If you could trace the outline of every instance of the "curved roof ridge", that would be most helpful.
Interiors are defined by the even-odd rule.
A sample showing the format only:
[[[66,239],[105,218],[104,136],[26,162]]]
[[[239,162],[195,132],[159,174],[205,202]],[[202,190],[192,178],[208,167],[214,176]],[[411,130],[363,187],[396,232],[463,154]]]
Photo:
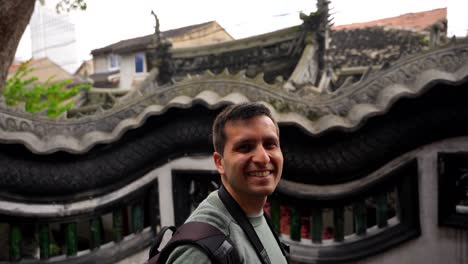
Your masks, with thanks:
[[[44,154],[60,151],[75,153],[84,153],[98,143],[109,143],[117,140],[128,130],[142,126],[149,116],[164,114],[169,108],[189,108],[196,104],[202,104],[211,109],[219,108],[227,103],[235,103],[245,101],[260,101],[269,106],[278,118],[279,123],[295,124],[303,128],[310,134],[317,134],[336,129],[348,131],[358,129],[364,121],[373,116],[386,113],[395,102],[401,98],[410,96],[415,97],[421,95],[439,82],[457,84],[468,78],[468,44],[444,47],[424,54],[406,58],[356,83],[343,87],[332,93],[305,93],[305,91],[290,92],[283,87],[284,81],[272,84],[266,83],[261,76],[249,78],[241,74],[230,74],[227,70],[219,74],[207,73],[187,78],[179,82],[167,84],[159,87],[151,80],[146,82],[147,87],[125,97],[124,102],[116,104],[114,108],[80,119],[72,119],[52,120],[26,113],[19,109],[6,107],[4,102],[0,102],[0,140],[5,143],[20,143],[26,145],[32,152]]]

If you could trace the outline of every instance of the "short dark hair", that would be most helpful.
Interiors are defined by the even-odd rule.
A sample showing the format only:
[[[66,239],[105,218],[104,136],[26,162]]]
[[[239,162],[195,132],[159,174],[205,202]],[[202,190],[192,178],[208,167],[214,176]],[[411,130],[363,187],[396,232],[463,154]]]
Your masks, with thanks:
[[[223,155],[225,145],[226,141],[225,124],[231,121],[246,120],[251,118],[264,115],[270,118],[274,123],[277,129],[277,133],[279,134],[279,130],[278,125],[276,121],[273,117],[270,111],[267,107],[262,104],[254,102],[245,102],[247,103],[234,104],[227,107],[221,112],[217,116],[213,124],[212,131],[212,138],[213,142],[214,150],[222,155]]]

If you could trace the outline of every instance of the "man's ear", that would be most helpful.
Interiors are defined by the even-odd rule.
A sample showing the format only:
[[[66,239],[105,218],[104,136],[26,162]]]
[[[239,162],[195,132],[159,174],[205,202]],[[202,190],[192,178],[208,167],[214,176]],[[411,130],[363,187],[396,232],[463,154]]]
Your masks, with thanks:
[[[213,155],[214,162],[217,169],[220,174],[220,175],[224,175],[224,163],[222,155],[217,152],[214,152]]]

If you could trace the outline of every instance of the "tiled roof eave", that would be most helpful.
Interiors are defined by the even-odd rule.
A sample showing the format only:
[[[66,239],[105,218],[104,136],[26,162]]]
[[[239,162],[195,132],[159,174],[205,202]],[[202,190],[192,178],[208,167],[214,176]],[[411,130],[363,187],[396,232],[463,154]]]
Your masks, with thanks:
[[[91,53],[94,57],[102,54],[114,53],[131,52],[145,47],[150,44],[154,34],[147,35],[130,39],[122,40],[116,43],[111,44],[102,48],[92,50]],[[166,38],[170,38],[183,35],[192,30],[201,29],[207,26],[217,22],[211,21],[209,22],[203,23],[170,30],[165,31],[161,32],[162,36]]]
[[[155,73],[151,73],[149,78],[138,92],[131,93],[119,100],[113,109],[79,119],[67,119],[63,117],[57,120],[52,120],[26,113],[18,108],[5,107],[4,101],[0,103],[0,120],[11,120],[0,127],[0,138],[3,142],[24,144],[33,152],[42,154],[63,151],[74,153],[85,153],[93,146],[99,143],[108,143],[117,140],[129,129],[142,126],[149,116],[162,115],[170,108],[188,108],[195,104],[202,104],[211,109],[218,108],[222,104],[246,101],[261,101],[271,108],[279,123],[295,124],[311,134],[319,134],[332,129],[347,130],[356,130],[368,117],[385,114],[394,103],[403,97],[409,96],[416,97],[422,95],[437,82],[450,83],[459,83],[468,78],[468,44],[461,44],[406,58],[395,63],[391,66],[356,83],[341,88],[333,93],[311,94],[298,94],[285,90],[283,82],[268,84],[260,77],[250,79],[241,74],[233,75],[226,71],[217,75],[210,73],[204,75],[188,77],[183,81],[155,88]],[[401,72],[412,73],[407,76]]]

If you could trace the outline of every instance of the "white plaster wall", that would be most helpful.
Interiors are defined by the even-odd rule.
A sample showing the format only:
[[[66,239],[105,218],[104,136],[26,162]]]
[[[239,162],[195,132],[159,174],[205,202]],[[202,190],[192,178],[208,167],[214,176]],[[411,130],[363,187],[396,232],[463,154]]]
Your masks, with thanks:
[[[438,186],[437,163],[437,153],[445,151],[451,152],[464,151],[468,151],[468,137],[464,137],[444,141],[421,148],[418,157],[420,221],[421,227],[421,236],[413,240],[404,243],[383,253],[354,263],[359,264],[392,264],[396,263],[433,264],[464,264],[468,263],[468,230],[438,226]]]
[[[199,157],[185,157],[170,161],[163,166],[156,169],[148,173],[144,178],[152,179],[152,178],[157,177],[159,186],[159,200],[160,208],[161,226],[175,225],[174,209],[176,210],[173,206],[172,181],[172,170],[188,170],[211,171],[215,171],[216,169],[211,156],[201,156]],[[150,248],[149,247],[129,257],[117,262],[117,264],[140,264],[147,260]],[[169,237],[165,237],[162,243],[163,246],[167,241]]]
[[[148,76],[146,58],[144,62],[144,73],[135,73],[135,53],[130,54],[126,54],[121,56],[120,73],[120,79],[119,88],[124,89],[130,89],[135,88],[136,84],[142,81]]]
[[[126,54],[121,56],[120,71],[120,81],[119,88],[124,89],[130,89],[132,84],[132,80],[134,72],[134,54]]]
[[[157,175],[159,184],[159,202],[160,206],[161,226],[173,225],[175,224],[174,215],[174,211],[177,208],[173,208],[172,179],[172,170],[185,170],[216,171],[216,167],[215,167],[211,157],[203,156],[205,157],[187,157],[181,158],[171,161],[163,166],[149,173],[151,174],[153,173]]]
[[[359,261],[351,262],[357,264],[393,264],[397,263],[426,264],[468,264],[468,230],[438,226],[438,193],[437,152],[447,152],[468,151],[468,137],[442,141],[416,150],[418,160],[420,217],[421,231],[421,236],[382,253]],[[170,162],[163,166],[151,172],[147,176],[153,175],[159,179],[159,194],[161,210],[161,226],[174,225],[174,212],[172,194],[172,170],[176,169],[199,170],[216,170],[210,156],[197,158],[185,157]],[[148,258],[148,248],[118,263],[140,263]]]
[[[109,70],[108,67],[107,58],[108,57],[100,55],[102,56],[97,56],[93,58],[94,62],[94,66],[96,74],[97,73],[106,72]]]
[[[468,151],[468,137],[463,137],[443,141],[426,146],[413,151],[418,160],[419,199],[421,232],[421,236],[382,253],[359,261],[351,262],[357,264],[392,264],[396,263],[453,264],[468,264],[468,230],[438,226],[438,191],[437,152],[449,152]],[[199,157],[185,157],[170,161],[163,166],[152,171],[137,181],[141,182],[150,182],[157,177],[159,184],[159,195],[161,226],[174,225],[174,211],[178,209],[173,207],[172,184],[172,170],[179,170],[216,171],[211,156],[201,156]],[[141,263],[148,258],[148,248],[119,262],[120,263]]]
[[[170,39],[175,49],[180,48],[185,48],[204,45],[217,43],[229,41],[234,40],[219,24],[213,22],[213,23],[209,24],[202,28],[198,28],[190,32],[178,36]]]
[[[116,262],[116,264],[141,264],[148,260],[149,253],[150,247],[147,247],[147,248],[135,254],[120,261]]]

